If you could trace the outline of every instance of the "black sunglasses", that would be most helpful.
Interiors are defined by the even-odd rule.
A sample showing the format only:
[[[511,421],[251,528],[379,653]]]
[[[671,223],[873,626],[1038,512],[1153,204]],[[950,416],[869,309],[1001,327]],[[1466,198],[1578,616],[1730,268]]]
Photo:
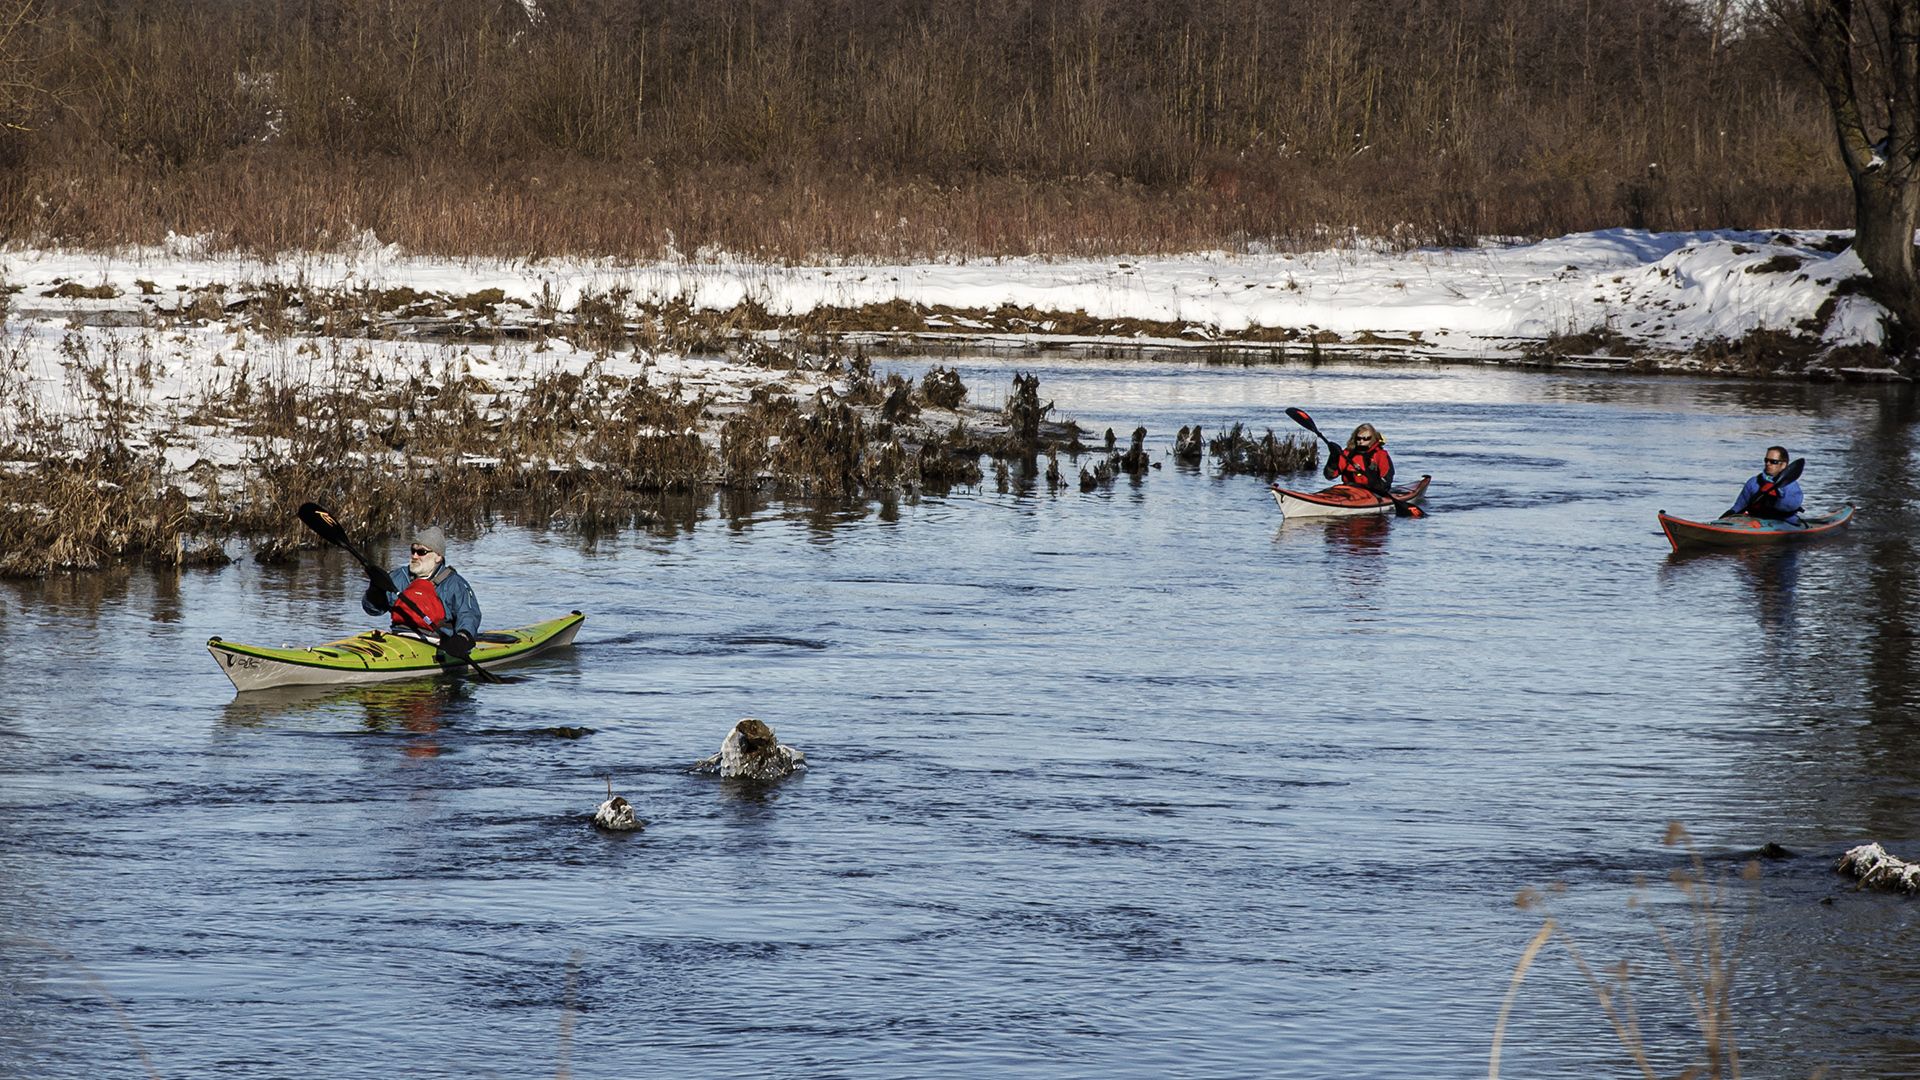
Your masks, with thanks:
[[[434,553],[429,549],[418,547],[413,547],[410,553],[414,556],[424,556]]]
[[[1782,458],[1776,459],[1768,456],[1765,460],[1765,464],[1786,464],[1786,459]]]

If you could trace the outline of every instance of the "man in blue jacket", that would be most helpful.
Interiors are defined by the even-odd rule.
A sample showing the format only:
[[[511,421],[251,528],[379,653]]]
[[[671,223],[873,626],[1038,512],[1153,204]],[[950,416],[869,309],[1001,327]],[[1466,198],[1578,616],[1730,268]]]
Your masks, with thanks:
[[[395,630],[411,630],[440,637],[443,650],[465,657],[471,650],[481,625],[481,610],[468,583],[445,562],[446,536],[437,525],[421,531],[412,542],[408,565],[391,570],[391,586],[385,589],[371,584],[363,598],[363,609],[370,615],[390,613]]]
[[[1783,446],[1771,446],[1766,452],[1762,472],[1747,481],[1732,507],[1723,516],[1745,515],[1799,524],[1798,513],[1804,503],[1797,480],[1778,485],[1776,479],[1788,465],[1788,454]]]

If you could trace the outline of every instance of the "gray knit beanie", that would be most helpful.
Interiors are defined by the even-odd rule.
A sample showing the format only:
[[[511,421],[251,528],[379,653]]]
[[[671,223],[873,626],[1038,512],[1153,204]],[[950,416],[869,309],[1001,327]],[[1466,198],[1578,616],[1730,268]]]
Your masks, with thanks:
[[[412,542],[413,546],[426,548],[438,554],[444,559],[446,555],[446,536],[442,529],[437,526],[430,526],[416,534]]]

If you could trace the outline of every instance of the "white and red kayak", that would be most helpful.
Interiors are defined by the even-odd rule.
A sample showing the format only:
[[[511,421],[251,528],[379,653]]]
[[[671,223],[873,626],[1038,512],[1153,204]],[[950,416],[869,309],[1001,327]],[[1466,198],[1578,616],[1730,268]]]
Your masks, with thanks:
[[[1288,518],[1373,515],[1394,513],[1395,500],[1403,504],[1415,503],[1423,498],[1432,477],[1424,475],[1414,485],[1393,489],[1394,499],[1388,499],[1359,486],[1342,484],[1311,493],[1288,490],[1272,484],[1272,492],[1283,515]]]

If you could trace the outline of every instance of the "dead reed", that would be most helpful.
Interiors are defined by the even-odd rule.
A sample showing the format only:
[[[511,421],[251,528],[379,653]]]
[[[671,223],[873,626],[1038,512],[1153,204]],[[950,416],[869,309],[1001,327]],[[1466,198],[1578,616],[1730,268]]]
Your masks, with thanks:
[[[1278,438],[1270,428],[1257,440],[1241,423],[1235,423],[1231,428],[1207,442],[1207,449],[1226,475],[1245,474],[1271,479],[1282,474],[1310,470],[1319,463],[1319,441],[1291,434]],[[1188,451],[1197,457],[1197,449]],[[1197,428],[1193,440],[1198,441]]]
[[[1687,901],[1688,923],[1685,934],[1670,931],[1649,901],[1643,878],[1628,905],[1644,914],[1691,1015],[1699,1041],[1697,1047],[1650,1048],[1642,1030],[1640,1007],[1634,995],[1634,980],[1645,972],[1641,965],[1625,959],[1597,972],[1558,920],[1549,915],[1521,955],[1496,1023],[1489,1063],[1489,1080],[1498,1080],[1505,1030],[1523,979],[1545,946],[1557,939],[1594,995],[1621,1045],[1645,1080],[1656,1080],[1654,1057],[1679,1055],[1687,1061],[1681,1076],[1740,1080],[1741,1062],[1733,1015],[1732,990],[1744,949],[1751,936],[1759,899],[1759,861],[1749,859],[1738,875],[1747,884],[1745,918],[1737,928],[1727,925],[1735,915],[1726,873],[1712,877],[1686,829],[1675,821],[1666,829],[1665,844],[1685,847],[1692,866],[1673,870],[1668,879]],[[1543,910],[1551,894],[1565,892],[1563,884],[1544,892],[1528,888],[1516,900],[1522,910]]]
[[[1045,423],[1036,377],[1019,378],[1008,415],[964,408],[967,388],[954,369],[936,368],[918,383],[895,373],[878,377],[860,352],[779,350],[748,337],[720,339],[768,376],[740,401],[649,377],[609,374],[602,360],[502,377],[498,353],[485,379],[451,346],[433,363],[394,366],[362,339],[291,337],[220,362],[197,394],[162,416],[152,398],[149,329],[126,332],[70,330],[59,349],[72,409],[56,418],[36,411],[19,355],[0,366],[0,389],[17,390],[20,406],[0,413],[0,468],[8,473],[7,499],[0,503],[0,575],[31,576],[137,559],[177,567],[225,562],[217,536],[250,535],[257,561],[285,561],[313,543],[292,512],[302,501],[320,501],[373,536],[421,518],[459,527],[500,516],[599,529],[685,516],[667,502],[720,487],[742,492],[773,490],[815,500],[851,500],[980,484],[982,455],[1024,460],[1078,445],[1077,427]],[[305,296],[269,309],[248,297],[227,303],[228,332],[278,334],[276,327],[391,306],[442,309],[449,298],[379,296]],[[632,311],[615,297],[597,311],[554,313],[547,328],[602,339],[635,333]],[[235,447],[225,466],[203,456],[184,475],[168,461],[169,442],[198,445],[180,432],[193,430]],[[654,325],[656,339],[678,332]]]
[[[83,978],[96,995],[112,1009],[117,1022],[149,1077],[159,1080],[159,1074],[124,1006],[110,990],[103,980],[69,951],[43,939],[21,936],[0,937],[0,946],[29,948],[52,955],[67,964]]]

